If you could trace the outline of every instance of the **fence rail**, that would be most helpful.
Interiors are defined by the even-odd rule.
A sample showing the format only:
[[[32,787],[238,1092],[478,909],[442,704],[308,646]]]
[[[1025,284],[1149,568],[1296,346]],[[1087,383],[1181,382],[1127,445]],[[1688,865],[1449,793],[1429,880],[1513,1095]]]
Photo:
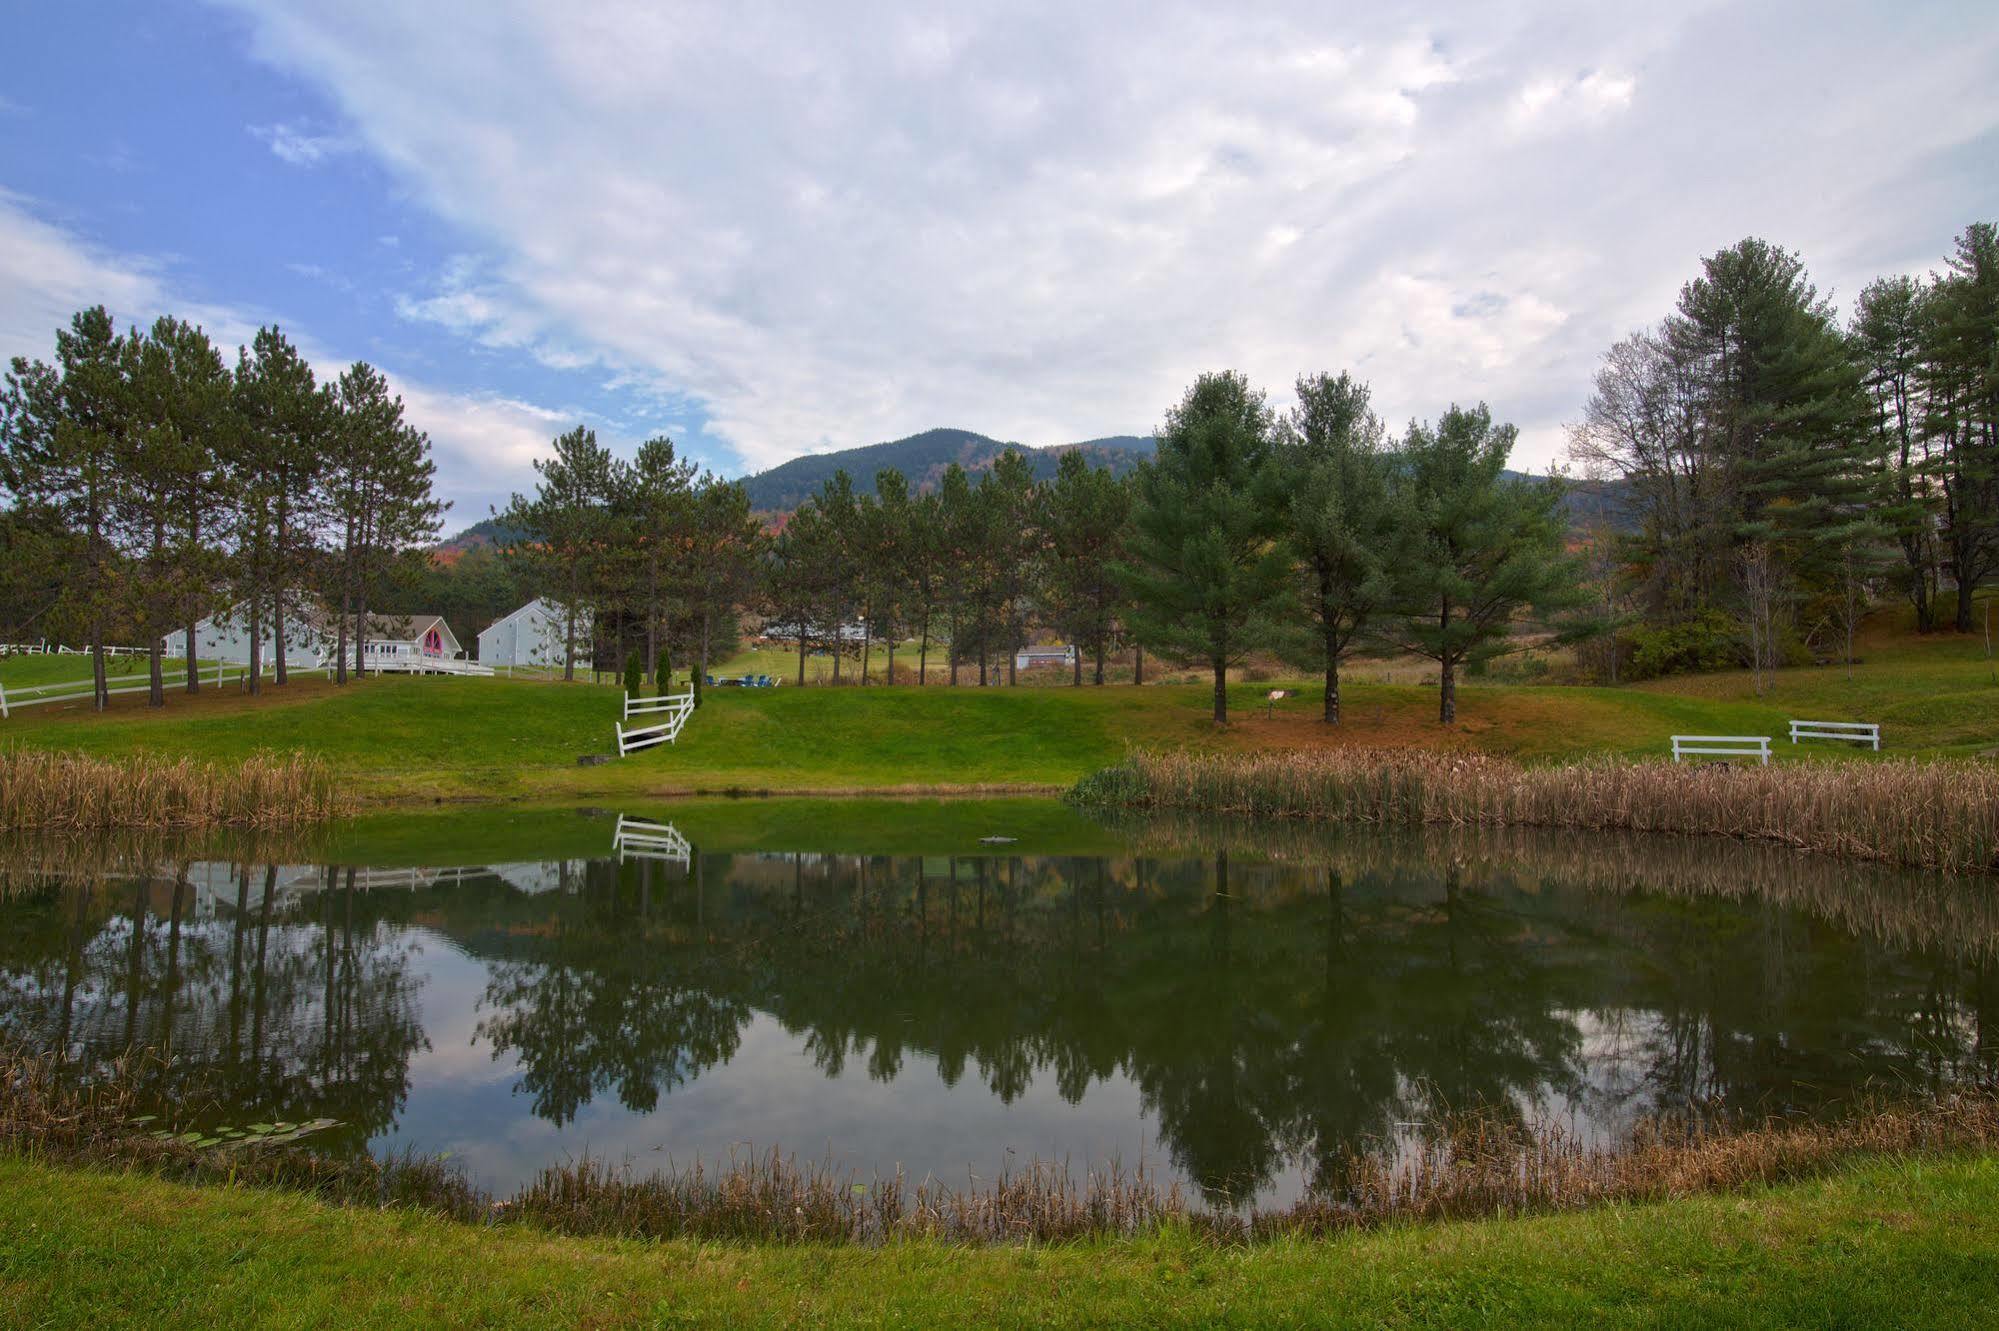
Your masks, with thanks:
[[[0,683],[0,719],[9,718],[13,709],[41,704],[95,699],[94,681],[81,680],[22,687],[10,690]],[[150,679],[106,689],[107,695],[122,695],[151,691]],[[162,684],[166,687],[181,687],[186,681],[185,669],[162,672]],[[220,688],[225,681],[225,663],[216,662],[213,686]],[[242,679],[243,671],[238,667],[237,679]]]
[[[1767,736],[1737,736],[1673,735],[1672,740],[1673,761],[1677,763],[1685,756],[1754,757],[1766,766],[1769,762],[1771,738]]]
[[[625,718],[615,725],[620,756],[663,743],[673,744],[693,710],[694,702],[691,684],[688,690],[680,694],[639,697],[625,695]],[[664,719],[650,724],[627,729],[624,722],[634,716],[659,715]]]
[[[1794,719],[1789,722],[1791,743],[1796,744],[1801,739],[1829,739],[1865,744],[1877,752],[1880,748],[1880,728],[1878,723],[1859,723],[1798,720]]]

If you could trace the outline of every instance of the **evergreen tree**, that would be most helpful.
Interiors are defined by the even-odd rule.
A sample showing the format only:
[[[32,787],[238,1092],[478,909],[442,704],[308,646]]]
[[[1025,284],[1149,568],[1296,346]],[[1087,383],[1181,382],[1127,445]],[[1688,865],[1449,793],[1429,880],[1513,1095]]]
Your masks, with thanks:
[[[74,534],[78,560],[61,580],[60,597],[65,616],[82,627],[92,658],[94,708],[108,707],[105,649],[116,607],[115,528],[123,481],[120,468],[133,418],[128,348],[101,305],[77,313],[66,330],[58,330],[55,365],[15,358],[0,399],[7,464],[7,486],[19,500],[39,509],[56,528]]]
[[[1545,619],[1579,604],[1587,594],[1578,562],[1563,553],[1566,526],[1558,484],[1503,475],[1517,433],[1511,425],[1495,426],[1485,405],[1467,410],[1452,406],[1434,427],[1412,423],[1399,455],[1403,473],[1396,486],[1397,521],[1403,537],[1393,553],[1395,613],[1385,622],[1391,640],[1405,651],[1436,661],[1440,667],[1440,722],[1455,723],[1457,671],[1510,650],[1508,639],[1524,611]],[[1566,636],[1578,635],[1581,626],[1568,626]]]
[[[680,555],[682,580],[678,597],[694,619],[696,638],[694,676],[697,690],[710,665],[712,643],[718,627],[726,625],[729,635],[735,634],[734,612],[753,597],[765,540],[761,525],[751,514],[747,492],[741,482],[726,482],[705,471],[696,483],[691,498],[690,524]]]
[[[1123,555],[1130,510],[1130,490],[1106,468],[1092,468],[1081,452],[1072,450],[1061,455],[1055,480],[1040,490],[1038,524],[1045,538],[1043,585],[1047,621],[1070,640],[1076,648],[1072,683],[1080,686],[1084,655],[1094,659],[1094,683],[1103,685],[1106,654],[1113,645],[1123,604],[1122,586],[1113,568]]]
[[[1331,726],[1340,721],[1339,669],[1393,590],[1389,557],[1396,530],[1396,513],[1389,496],[1389,464],[1383,453],[1384,429],[1371,409],[1368,386],[1344,374],[1301,377],[1297,383],[1298,405],[1288,422],[1282,455],[1288,490],[1289,542],[1298,561],[1299,593],[1305,628],[1280,639],[1286,655],[1298,665],[1323,669],[1325,685],[1323,720]]]
[[[613,459],[608,450],[599,445],[594,431],[580,425],[553,440],[553,456],[533,461],[538,479],[533,496],[515,494],[500,520],[519,535],[508,545],[509,554],[536,569],[542,582],[559,588],[564,614],[564,680],[574,680],[578,620],[593,615],[595,598],[611,532],[609,516],[613,484]]]
[[[1946,273],[1936,285],[1924,354],[1925,432],[1937,452],[1931,468],[1942,500],[1944,563],[1956,589],[1954,627],[1968,633],[1973,627],[1973,598],[1978,587],[1999,570],[1999,227],[1976,222],[1959,236]]]
[[[252,548],[255,564],[246,570],[253,603],[252,624],[262,606],[268,606],[272,623],[275,680],[280,686],[287,682],[287,626],[298,610],[326,512],[321,482],[332,410],[331,399],[317,390],[311,367],[276,327],[260,328],[238,365],[236,395],[241,424],[239,474],[251,486],[257,533]],[[252,639],[251,691],[259,691],[259,648]]]
[[[1158,655],[1207,664],[1213,673],[1213,720],[1227,720],[1226,671],[1249,651],[1270,639],[1288,593],[1288,563],[1281,545],[1284,482],[1273,444],[1273,419],[1263,397],[1237,372],[1203,374],[1169,414],[1158,434],[1157,455],[1138,468],[1128,558],[1118,566],[1132,605],[1130,620],[1139,639]]]
[[[672,611],[667,601],[676,583],[674,567],[685,559],[693,525],[693,485],[696,469],[694,462],[678,460],[672,439],[660,436],[642,443],[631,467],[617,469],[620,498],[628,514],[622,550],[631,566],[632,601],[640,610],[645,641],[644,661],[655,666],[661,654],[661,635]]]
[[[1850,342],[1874,405],[1873,422],[1875,449],[1888,477],[1890,502],[1881,512],[1902,552],[1904,588],[1915,611],[1918,631],[1927,634],[1935,628],[1935,607],[1940,573],[1936,515],[1930,496],[1928,448],[1918,401],[1927,291],[1922,282],[1904,275],[1872,281],[1861,293],[1850,329]]]

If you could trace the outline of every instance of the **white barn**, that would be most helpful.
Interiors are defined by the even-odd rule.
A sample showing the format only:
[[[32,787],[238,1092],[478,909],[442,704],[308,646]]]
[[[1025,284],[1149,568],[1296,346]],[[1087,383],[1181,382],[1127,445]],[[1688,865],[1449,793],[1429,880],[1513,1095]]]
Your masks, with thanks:
[[[528,666],[557,667],[564,665],[566,650],[565,606],[548,598],[536,598],[478,633],[478,660],[482,665],[522,667]],[[592,616],[587,609],[578,608],[575,618],[578,656],[585,661],[589,660]]]

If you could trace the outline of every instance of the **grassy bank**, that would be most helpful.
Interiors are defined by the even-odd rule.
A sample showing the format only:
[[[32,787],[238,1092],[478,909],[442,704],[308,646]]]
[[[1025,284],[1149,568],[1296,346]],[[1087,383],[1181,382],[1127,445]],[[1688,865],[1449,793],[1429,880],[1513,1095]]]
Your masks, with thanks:
[[[1539,764],[1593,755],[1658,756],[1673,733],[1769,734],[1785,762],[1852,756],[1840,745],[1792,746],[1782,742],[1789,718],[1878,720],[1890,755],[1972,755],[1999,747],[1999,694],[1977,644],[1947,636],[1921,640],[1882,629],[1851,676],[1837,666],[1782,671],[1764,695],[1740,672],[1609,689],[1475,681],[1464,686],[1458,726],[1437,726],[1435,689],[1361,666],[1348,679],[1344,723],[1335,730],[1320,723],[1320,688],[1310,681],[1244,681],[1231,688],[1232,725],[1214,729],[1205,686],[713,689],[678,743],[598,766],[578,766],[580,756],[610,754],[620,706],[615,686],[504,679],[379,677],[341,688],[315,677],[251,698],[234,690],[169,694],[165,709],[148,709],[143,694],[122,696],[101,716],[80,703],[25,709],[0,724],[0,741],[18,749],[75,751],[103,757],[151,755],[237,764],[263,752],[304,752],[323,758],[339,775],[344,791],[365,804],[468,799],[621,799],[735,790],[786,792],[1059,790],[1137,748],[1220,754],[1362,747],[1499,755]],[[1273,683],[1295,695],[1266,707]]]
[[[0,1318],[18,1326],[234,1326],[1083,1325],[1463,1325],[1972,1326],[1988,1320],[1999,1283],[1999,1161],[1963,1156],[1869,1163],[1808,1183],[1532,1220],[1470,1222],[1220,1249],[1177,1230],[1138,1239],[981,1250],[920,1241],[872,1248],[560,1238],[525,1227],[480,1228],[411,1212],[336,1208],[297,1194],[177,1185],[138,1173],[67,1169],[0,1156],[0,1207],[10,1218],[0,1249]]]
[[[1079,783],[1070,796],[1080,804],[1380,826],[1529,827],[1707,836],[1776,842],[1814,851],[1947,872],[1984,873],[1999,868],[1999,767],[1945,760],[1876,762],[1835,768],[1819,765],[1741,767],[1604,760],[1534,766],[1498,758],[1388,750],[1332,750],[1313,753],[1210,755],[1139,752]]]

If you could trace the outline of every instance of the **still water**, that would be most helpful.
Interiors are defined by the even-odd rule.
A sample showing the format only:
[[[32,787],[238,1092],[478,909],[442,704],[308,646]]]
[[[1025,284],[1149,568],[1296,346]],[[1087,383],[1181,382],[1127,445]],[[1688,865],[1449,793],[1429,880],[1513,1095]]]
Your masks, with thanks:
[[[160,1087],[208,1086],[219,1120],[338,1118],[329,1147],[450,1155],[479,1183],[504,1191],[549,1163],[589,1156],[646,1169],[777,1149],[865,1177],[895,1170],[961,1184],[1036,1160],[1146,1168],[1218,1203],[1288,1201],[1334,1174],[1347,1152],[1394,1141],[1460,1110],[1546,1118],[1610,1142],[1647,1114],[1716,1108],[1831,1115],[1866,1090],[1920,1090],[1991,1078],[1999,1029],[1998,925],[1988,884],[1953,885],[1777,851],[1670,841],[1381,839],[1248,826],[1091,824],[1064,810],[1019,801],[984,805],[781,804],[682,807],[636,819],[596,811],[413,820],[311,846],[14,847],[0,854],[0,1030],[92,1063],[139,1044],[172,1054]]]

